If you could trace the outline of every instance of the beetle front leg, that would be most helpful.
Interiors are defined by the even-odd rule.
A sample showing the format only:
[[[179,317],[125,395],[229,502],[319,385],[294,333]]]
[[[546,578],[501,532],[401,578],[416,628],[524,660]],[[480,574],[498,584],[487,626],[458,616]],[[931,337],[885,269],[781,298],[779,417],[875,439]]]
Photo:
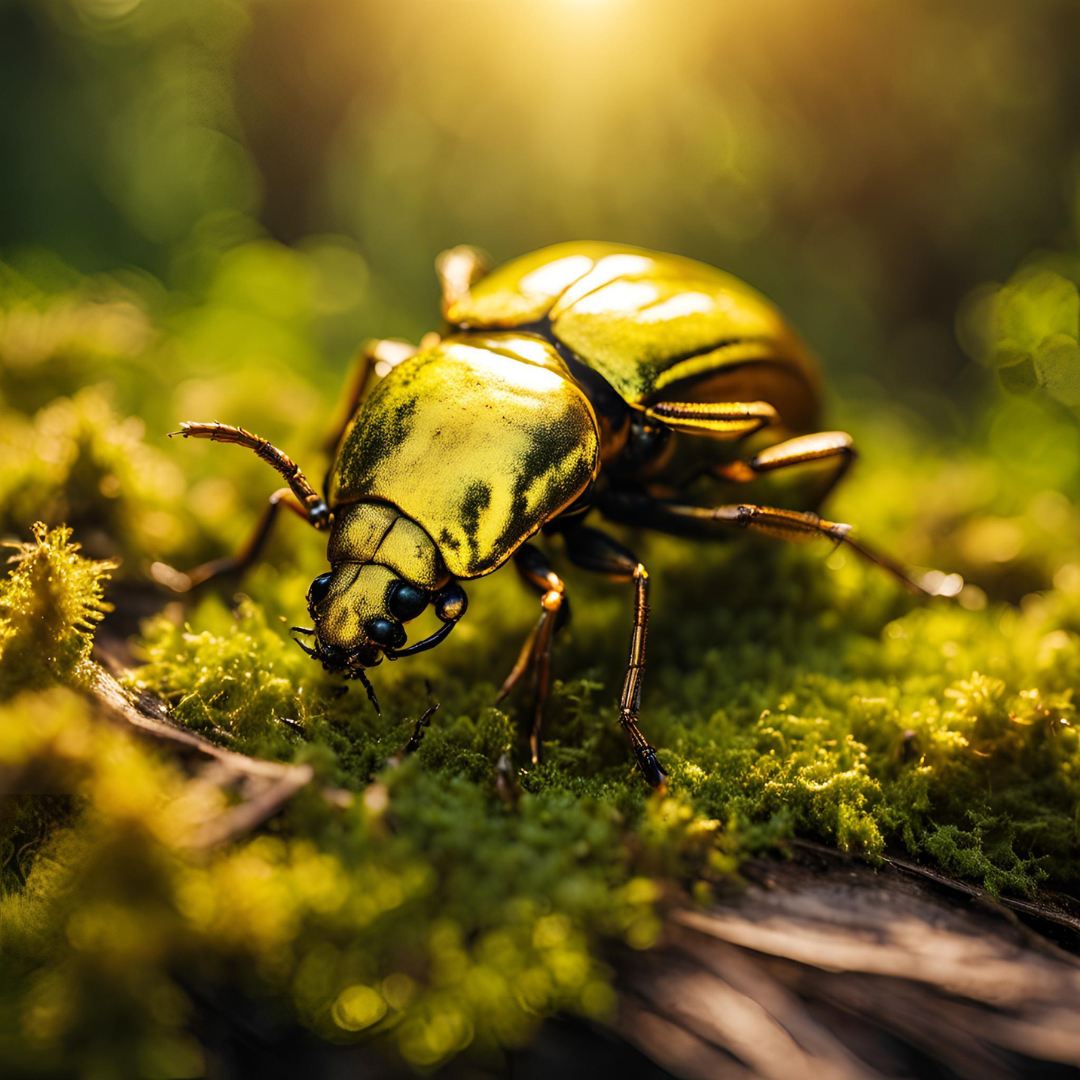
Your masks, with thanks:
[[[242,572],[256,561],[270,536],[281,507],[288,509],[304,520],[309,521],[308,514],[288,488],[282,488],[272,494],[259,521],[248,540],[237,554],[210,561],[186,572],[180,571],[165,563],[157,562],[152,564],[150,574],[155,581],[176,592],[185,592],[213,578]]]
[[[496,697],[496,703],[501,702],[530,668],[535,668],[536,682],[532,728],[530,732],[530,751],[533,764],[538,764],[540,755],[540,739],[544,710],[549,690],[552,647],[555,632],[564,625],[569,613],[569,602],[565,595],[564,583],[553,570],[540,550],[529,543],[520,547],[514,556],[515,565],[524,580],[541,595],[541,616],[526,640],[516,662]]]

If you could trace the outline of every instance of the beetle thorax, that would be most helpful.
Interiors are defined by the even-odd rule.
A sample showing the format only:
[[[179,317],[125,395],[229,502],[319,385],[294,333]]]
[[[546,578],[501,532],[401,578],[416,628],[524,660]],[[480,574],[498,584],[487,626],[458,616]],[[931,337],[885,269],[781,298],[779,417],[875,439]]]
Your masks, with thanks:
[[[436,545],[423,529],[394,506],[377,502],[356,502],[335,510],[327,551],[328,559],[333,566],[343,563],[378,564],[395,572],[397,576],[422,588],[435,589],[445,583],[449,576]]]

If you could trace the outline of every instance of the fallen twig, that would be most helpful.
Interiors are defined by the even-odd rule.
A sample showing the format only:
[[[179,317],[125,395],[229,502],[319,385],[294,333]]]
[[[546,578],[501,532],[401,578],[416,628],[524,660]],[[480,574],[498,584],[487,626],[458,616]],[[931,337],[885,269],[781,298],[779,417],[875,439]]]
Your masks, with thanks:
[[[241,802],[195,827],[186,845],[197,850],[214,847],[254,831],[279,812],[294,795],[314,779],[314,770],[307,764],[295,765],[258,759],[220,747],[168,720],[166,707],[156,698],[145,693],[132,697],[104,667],[96,665],[90,687],[91,697],[103,713],[138,736],[164,745],[194,771],[221,788],[233,788],[241,791]],[[350,805],[351,793],[334,788],[322,789],[323,797],[337,806]]]

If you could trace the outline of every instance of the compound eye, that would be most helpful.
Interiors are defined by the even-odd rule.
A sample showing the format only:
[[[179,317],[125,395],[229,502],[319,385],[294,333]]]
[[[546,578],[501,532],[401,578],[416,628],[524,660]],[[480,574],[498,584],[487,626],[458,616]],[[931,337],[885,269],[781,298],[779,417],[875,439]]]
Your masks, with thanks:
[[[419,616],[427,606],[429,601],[429,592],[402,580],[395,585],[390,594],[388,606],[391,614],[403,622],[411,620]]]
[[[326,596],[329,590],[332,577],[332,572],[327,572],[315,578],[308,590],[307,599],[309,608],[313,610]]]
[[[467,607],[467,597],[462,587],[457,582],[451,582],[438,592],[435,598],[435,609],[437,617],[444,622],[457,621],[464,613]]]
[[[401,647],[406,641],[407,635],[400,623],[384,617],[374,617],[367,623],[366,632],[371,641],[382,647],[395,649]]]

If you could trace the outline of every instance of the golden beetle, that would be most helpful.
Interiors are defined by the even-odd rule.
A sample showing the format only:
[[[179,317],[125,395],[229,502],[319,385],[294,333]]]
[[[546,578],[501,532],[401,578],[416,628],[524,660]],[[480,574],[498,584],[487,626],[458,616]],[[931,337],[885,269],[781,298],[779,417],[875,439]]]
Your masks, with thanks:
[[[329,571],[314,579],[307,596],[313,628],[293,628],[314,638],[304,649],[330,670],[362,681],[375,702],[365,669],[427,650],[442,641],[467,609],[462,582],[489,574],[510,560],[540,596],[541,614],[499,696],[505,695],[531,667],[538,678],[530,750],[537,761],[553,636],[568,611],[564,585],[531,538],[541,530],[560,535],[571,563],[635,585],[635,602],[628,668],[620,702],[620,721],[645,780],[657,787],[666,776],[638,725],[648,614],[648,574],[636,555],[585,521],[594,510],[612,522],[707,538],[735,530],[755,530],[793,541],[820,537],[846,544],[918,590],[897,565],[853,542],[848,526],[824,520],[814,513],[739,502],[702,506],[687,490],[704,482],[743,483],[783,468],[815,462],[825,466],[813,504],[819,503],[852,461],[851,437],[840,431],[809,433],[819,408],[818,376],[805,345],[773,306],[739,279],[692,260],[613,243],[563,243],[519,258],[489,273],[476,250],[460,246],[438,257],[446,335],[425,337],[419,350],[394,342],[375,342],[363,351],[322,497],[288,456],[244,429],[215,423],[184,423],[176,434],[246,445],[286,478],[242,556],[201,567],[187,578],[190,585],[254,559],[281,505],[288,505],[318,529],[329,529]],[[718,458],[711,448],[766,429],[776,434],[773,443],[744,459]],[[433,636],[407,647],[404,625],[431,604],[443,625]],[[372,368],[383,378],[365,396]]]

